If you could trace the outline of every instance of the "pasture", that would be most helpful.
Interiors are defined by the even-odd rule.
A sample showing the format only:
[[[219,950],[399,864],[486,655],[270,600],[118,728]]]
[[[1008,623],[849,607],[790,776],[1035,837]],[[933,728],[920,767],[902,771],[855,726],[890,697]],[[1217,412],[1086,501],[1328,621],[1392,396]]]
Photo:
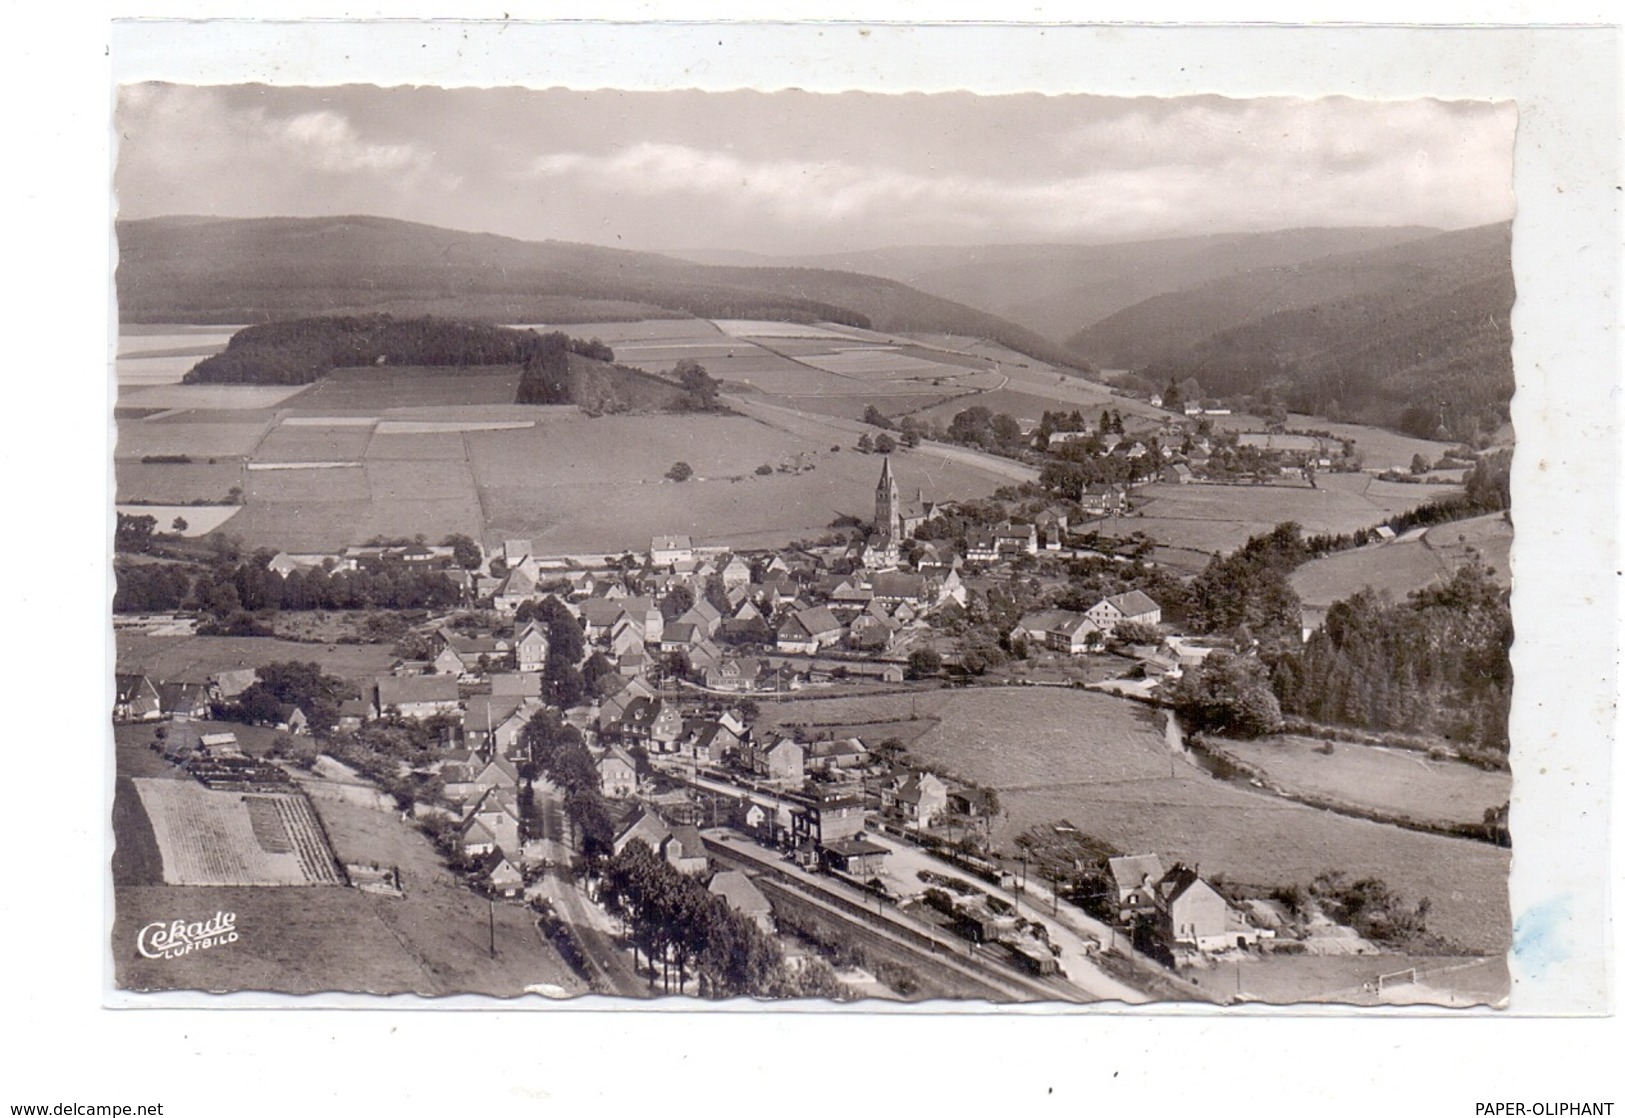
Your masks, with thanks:
[[[350,682],[359,693],[379,675],[386,674],[395,658],[390,644],[325,645],[300,643],[265,637],[218,637],[214,636],[158,637],[123,630],[116,635],[117,671],[150,675],[154,679],[202,683],[219,671],[253,668],[275,661],[313,661],[319,663],[323,671]]]
[[[1418,752],[1339,742],[1330,755],[1319,752],[1322,742],[1295,736],[1282,736],[1254,741],[1216,741],[1223,751],[1258,769],[1281,787],[1361,807],[1405,815],[1424,821],[1476,824],[1482,822],[1485,810],[1509,801],[1512,781],[1510,773],[1486,771],[1454,760],[1432,760]]]
[[[1135,512],[1129,517],[1103,522],[1101,532],[1118,538],[1139,531],[1169,546],[1210,553],[1230,552],[1253,536],[1264,533],[1285,521],[1298,522],[1307,534],[1350,532],[1376,525],[1391,516],[1432,499],[1458,492],[1454,487],[1410,485],[1382,482],[1363,474],[1322,475],[1317,489],[1302,485],[1150,484],[1135,489]]]
[[[1442,582],[1474,555],[1491,568],[1500,584],[1509,585],[1512,526],[1499,514],[1439,525],[1387,542],[1329,555],[1306,563],[1291,574],[1290,582],[1306,607],[1323,609],[1368,587],[1389,593],[1396,602],[1417,590]]]
[[[1327,869],[1380,877],[1410,900],[1431,899],[1430,930],[1474,951],[1502,952],[1510,941],[1511,917],[1506,885],[1511,852],[1468,840],[1450,839],[1337,815],[1215,779],[1165,744],[1158,716],[1141,705],[1097,693],[1044,688],[977,689],[930,695],[929,712],[938,724],[909,747],[915,758],[958,776],[997,788],[1005,814],[995,823],[994,843],[1007,845],[1026,828],[1064,819],[1130,853],[1151,852],[1200,865],[1203,872],[1266,886],[1309,881]],[[774,720],[829,722],[845,719],[866,723],[911,717],[916,698],[903,694],[859,699],[762,704]]]

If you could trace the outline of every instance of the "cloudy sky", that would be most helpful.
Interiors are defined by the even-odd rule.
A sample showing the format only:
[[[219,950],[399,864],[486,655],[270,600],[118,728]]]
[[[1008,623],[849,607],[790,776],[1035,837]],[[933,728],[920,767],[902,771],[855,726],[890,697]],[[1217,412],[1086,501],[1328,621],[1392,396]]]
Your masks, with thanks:
[[[1018,96],[741,93],[229,87],[125,86],[118,104],[117,202],[120,216],[375,214],[528,239],[559,239],[642,249],[741,249],[770,254],[837,252],[889,245],[1085,242],[1311,226],[1408,224],[1458,228],[1510,218],[1513,105],[1478,103],[1119,98]]]

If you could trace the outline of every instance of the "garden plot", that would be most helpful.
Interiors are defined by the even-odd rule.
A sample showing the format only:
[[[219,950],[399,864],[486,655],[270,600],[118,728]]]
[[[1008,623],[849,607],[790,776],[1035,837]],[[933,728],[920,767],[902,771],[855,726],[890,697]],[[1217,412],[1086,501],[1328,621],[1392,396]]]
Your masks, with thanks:
[[[135,785],[161,851],[165,884],[222,886],[340,884],[329,850],[303,795],[270,795],[247,797],[237,792],[213,791],[189,781],[134,778]],[[250,798],[269,802],[260,809],[274,813],[256,826],[247,804]],[[280,826],[280,834],[272,830],[273,823]]]

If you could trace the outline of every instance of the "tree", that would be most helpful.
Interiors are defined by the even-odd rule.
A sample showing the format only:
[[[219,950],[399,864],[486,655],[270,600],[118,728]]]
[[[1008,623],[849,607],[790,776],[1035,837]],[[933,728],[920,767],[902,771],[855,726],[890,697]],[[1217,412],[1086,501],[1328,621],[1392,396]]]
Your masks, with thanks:
[[[892,429],[892,423],[875,405],[871,404],[866,407],[863,417],[863,423],[886,430]]]
[[[1428,461],[1421,453],[1414,454],[1410,464],[1410,472],[1414,475],[1419,475],[1426,474],[1430,467]]]
[[[861,453],[870,453],[874,448],[874,442],[869,433],[865,432],[859,438],[856,447]]]
[[[676,461],[668,470],[665,476],[672,481],[681,483],[693,477],[693,469],[686,461]]]
[[[475,570],[481,565],[483,557],[480,547],[474,540],[465,534],[453,533],[445,538],[443,545],[453,548],[453,561],[466,570]]]
[[[883,454],[889,454],[894,452],[897,448],[897,442],[891,435],[883,433],[876,438],[874,442],[874,448],[876,452]]]
[[[942,657],[936,650],[929,648],[923,648],[915,651],[909,655],[907,670],[911,678],[919,679],[937,674],[942,668]]]
[[[185,518],[181,516],[176,516],[172,522],[171,527],[173,532],[178,533],[183,533],[188,529],[189,525]]]
[[[1131,645],[1155,645],[1161,641],[1161,635],[1156,626],[1140,622],[1130,621],[1114,626],[1113,637],[1121,643]]]
[[[1281,723],[1281,711],[1264,664],[1256,658],[1215,651],[1203,663],[1186,671],[1173,688],[1171,698],[1175,710],[1190,729],[1251,739],[1277,731]]]
[[[670,622],[675,621],[691,609],[695,603],[694,591],[687,585],[677,584],[672,586],[660,604],[660,611],[665,621]]]

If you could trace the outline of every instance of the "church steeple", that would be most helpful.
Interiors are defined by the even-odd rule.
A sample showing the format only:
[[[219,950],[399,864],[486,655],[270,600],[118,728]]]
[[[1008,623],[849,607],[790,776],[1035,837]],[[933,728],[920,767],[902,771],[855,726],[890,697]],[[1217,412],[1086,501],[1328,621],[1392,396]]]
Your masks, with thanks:
[[[887,456],[883,460],[882,472],[875,492],[875,532],[895,545],[901,538],[901,505],[899,491]]]

